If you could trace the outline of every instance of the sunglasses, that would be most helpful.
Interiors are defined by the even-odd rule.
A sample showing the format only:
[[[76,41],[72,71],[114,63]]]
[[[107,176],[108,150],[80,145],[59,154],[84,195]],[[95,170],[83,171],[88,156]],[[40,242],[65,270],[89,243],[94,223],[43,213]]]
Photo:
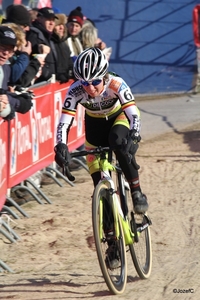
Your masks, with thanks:
[[[81,81],[81,83],[83,86],[87,86],[91,85],[95,86],[99,85],[102,81],[102,79],[95,79],[97,80],[89,81],[90,82],[85,81]]]

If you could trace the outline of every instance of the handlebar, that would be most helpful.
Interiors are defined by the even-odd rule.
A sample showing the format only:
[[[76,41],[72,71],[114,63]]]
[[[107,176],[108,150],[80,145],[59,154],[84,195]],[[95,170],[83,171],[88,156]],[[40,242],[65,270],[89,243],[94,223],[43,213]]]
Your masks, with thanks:
[[[110,149],[110,147],[102,147],[100,146],[94,149],[84,150],[70,153],[70,155],[72,158],[77,157],[85,156],[89,154],[104,154],[113,150]]]
[[[80,157],[85,156],[89,154],[104,154],[112,150],[108,147],[101,147],[101,146],[94,149],[84,150],[70,153],[71,158]],[[67,177],[70,181],[74,181],[75,179],[75,178],[71,173],[69,169],[68,164],[64,164],[66,165],[63,165],[63,175],[67,176]]]
[[[89,154],[97,154],[102,155],[102,159],[106,153],[113,151],[109,148],[111,147],[102,147],[100,146],[94,149],[84,150],[70,153],[71,158],[80,157],[85,156]],[[67,177],[70,181],[74,181],[75,179],[75,178],[71,173],[69,169],[69,167],[67,163],[64,165],[63,166],[63,175],[67,176]],[[140,167],[137,163],[135,159],[135,156],[130,154],[129,159],[137,171]]]

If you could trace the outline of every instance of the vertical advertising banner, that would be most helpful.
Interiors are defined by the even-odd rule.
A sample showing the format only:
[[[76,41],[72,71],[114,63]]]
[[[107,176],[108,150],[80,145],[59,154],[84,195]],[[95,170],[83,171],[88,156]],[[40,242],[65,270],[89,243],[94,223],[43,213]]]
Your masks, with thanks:
[[[8,144],[7,146],[8,140],[8,123],[6,122],[0,117],[0,212],[6,200],[7,186],[7,163],[6,165],[7,159],[7,154]]]
[[[33,100],[33,105],[31,110],[24,115],[17,113],[15,118],[10,123],[10,137],[9,166],[10,164],[9,170],[10,172],[8,182],[9,188],[21,182],[39,170],[51,164],[53,160],[54,134],[54,104],[51,84],[38,88],[34,89],[35,98]]]

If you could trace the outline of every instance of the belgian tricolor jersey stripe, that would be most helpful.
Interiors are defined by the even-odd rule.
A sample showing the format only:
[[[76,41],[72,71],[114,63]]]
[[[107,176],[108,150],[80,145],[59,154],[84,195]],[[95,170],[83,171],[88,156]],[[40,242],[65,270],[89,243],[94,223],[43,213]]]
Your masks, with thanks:
[[[135,106],[135,102],[134,101],[130,101],[130,102],[122,104],[122,110],[124,110],[132,106]]]
[[[68,115],[72,117],[74,117],[76,113],[76,111],[68,110],[64,108],[62,109],[62,113]]]

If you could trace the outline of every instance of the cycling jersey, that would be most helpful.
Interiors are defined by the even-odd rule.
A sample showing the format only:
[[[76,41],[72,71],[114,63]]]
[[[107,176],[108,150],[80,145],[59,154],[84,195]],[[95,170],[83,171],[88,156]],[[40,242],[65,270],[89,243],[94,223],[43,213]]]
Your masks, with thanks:
[[[92,98],[87,94],[82,85],[80,81],[74,82],[70,87],[66,95],[63,106],[62,110],[62,114],[60,120],[57,133],[57,143],[61,142],[66,143],[67,139],[67,135],[71,126],[76,112],[77,106],[79,104],[83,105],[85,109],[85,113],[89,116],[95,118],[103,118],[107,120],[115,116],[117,112],[123,111],[128,119],[130,124],[130,129],[135,129],[139,135],[140,125],[140,113],[135,103],[133,95],[129,87],[126,83],[121,77],[117,76],[113,74],[108,74],[108,80],[106,77],[103,90],[99,96]]]

